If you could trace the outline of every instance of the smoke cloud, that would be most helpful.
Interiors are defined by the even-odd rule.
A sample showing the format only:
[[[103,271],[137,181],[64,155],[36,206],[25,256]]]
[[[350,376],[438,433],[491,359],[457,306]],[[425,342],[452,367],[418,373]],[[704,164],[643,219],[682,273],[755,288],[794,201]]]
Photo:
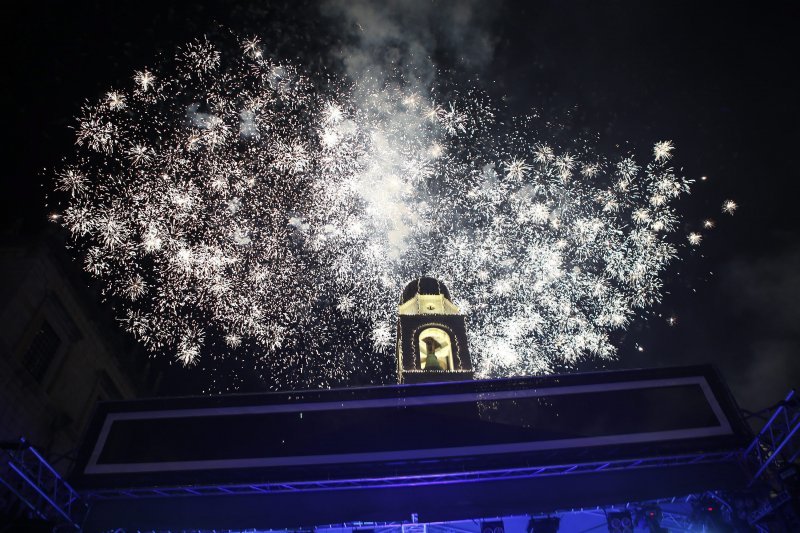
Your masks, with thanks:
[[[382,126],[372,133],[373,157],[365,161],[362,172],[355,178],[354,188],[360,191],[367,208],[380,222],[372,231],[383,232],[390,256],[398,260],[405,252],[411,226],[420,227],[419,206],[408,204],[408,165],[411,147],[428,146],[431,157],[436,157],[438,143],[423,133],[430,130],[430,122],[420,110],[438,111],[433,92],[442,65],[436,64],[439,60],[477,74],[492,60],[495,41],[491,33],[493,6],[474,0],[459,2],[440,2],[428,0],[391,0],[386,2],[331,0],[322,4],[322,13],[332,21],[341,44],[330,51],[353,84],[353,100],[360,108],[378,118]]]
[[[734,363],[735,368],[726,368],[726,373],[737,396],[745,407],[757,408],[778,400],[800,382],[800,312],[800,279],[796,276],[800,269],[800,249],[794,248],[779,254],[750,260],[741,260],[734,262],[726,269],[724,281],[730,294],[735,295],[731,300],[728,313],[752,330],[748,336],[754,339],[746,349],[747,357]],[[768,390],[768,397],[763,396]]]
[[[334,52],[342,62],[348,75],[358,80],[364,77],[379,80],[396,80],[401,77],[406,83],[414,83],[418,88],[430,87],[436,76],[438,58],[459,63],[477,73],[490,63],[493,57],[496,39],[492,34],[492,24],[498,7],[496,1],[491,3],[469,0],[459,2],[424,0],[391,0],[384,2],[374,2],[367,0],[331,0],[323,4],[322,12],[339,25],[343,45],[341,49]]]

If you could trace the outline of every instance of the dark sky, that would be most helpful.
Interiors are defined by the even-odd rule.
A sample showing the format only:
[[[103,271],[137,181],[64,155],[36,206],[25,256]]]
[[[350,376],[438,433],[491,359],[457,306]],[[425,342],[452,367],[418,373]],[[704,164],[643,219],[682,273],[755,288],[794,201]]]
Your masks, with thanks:
[[[654,142],[670,138],[677,146],[674,162],[688,178],[707,177],[680,206],[686,222],[683,232],[696,231],[705,216],[720,222],[697,251],[684,250],[667,275],[665,301],[621,338],[619,368],[713,362],[720,368],[743,407],[759,408],[776,401],[800,381],[800,244],[796,194],[799,109],[798,99],[796,17],[789,3],[743,8],[731,3],[698,6],[697,2],[491,2],[463,4],[475,15],[467,23],[454,21],[456,2],[446,2],[448,9],[420,0],[388,8],[387,14],[415,31],[419,21],[402,13],[411,9],[424,20],[433,56],[441,67],[452,69],[504,101],[513,113],[526,113],[533,108],[579,132],[599,132],[600,144],[648,153]],[[72,147],[74,117],[85,99],[94,99],[184,41],[225,27],[237,32],[262,35],[277,54],[289,58],[298,55],[324,63],[335,62],[329,49],[343,38],[315,2],[237,2],[226,0],[209,7],[148,1],[30,3],[7,14],[4,79],[6,166],[2,182],[2,233],[32,236],[46,224],[45,190],[50,186],[50,171]],[[453,39],[450,29],[474,23],[474,39]],[[741,205],[734,218],[721,215],[719,206],[729,197]],[[665,323],[670,315],[678,319],[674,328]]]

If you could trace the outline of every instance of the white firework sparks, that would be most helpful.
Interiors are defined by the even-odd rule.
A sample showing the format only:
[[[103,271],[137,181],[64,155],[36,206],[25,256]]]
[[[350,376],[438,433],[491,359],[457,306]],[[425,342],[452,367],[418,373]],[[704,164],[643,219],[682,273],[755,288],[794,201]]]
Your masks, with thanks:
[[[58,175],[57,185],[56,186],[57,190],[69,192],[73,196],[82,196],[88,191],[89,181],[85,175],[79,171],[72,169],[66,169]]]
[[[225,337],[226,344],[232,348],[238,348],[241,344],[241,336],[234,334],[227,334]]]
[[[504,164],[506,176],[513,180],[520,180],[524,178],[527,174],[531,167],[527,165],[524,160],[520,160],[515,158],[510,161]]]
[[[242,44],[242,48],[247,55],[254,59],[258,59],[262,57],[263,53],[261,49],[260,42],[259,38],[254,38],[250,39],[246,39]]]
[[[674,146],[671,141],[659,141],[654,146],[653,153],[656,161],[667,161],[672,157],[672,153]]]
[[[124,109],[126,105],[125,102],[125,97],[119,93],[115,91],[111,91],[106,94],[106,101],[109,108],[113,110],[118,109]]]
[[[390,347],[394,340],[393,331],[389,323],[381,323],[374,327],[371,335],[373,344],[378,348],[384,349]]]
[[[76,157],[59,176],[56,187],[64,193],[64,216],[59,219],[83,250],[85,268],[122,301],[122,324],[152,352],[168,352],[186,366],[200,363],[217,337],[229,351],[253,349],[252,363],[262,369],[293,368],[296,375],[279,374],[280,387],[342,383],[354,369],[342,359],[365,339],[388,361],[393,357],[397,299],[407,281],[424,273],[441,278],[467,307],[471,351],[480,376],[539,373],[580,363],[581,359],[614,357],[611,333],[627,326],[638,311],[660,300],[661,274],[677,253],[671,240],[678,220],[674,201],[688,191],[689,182],[665,165],[674,150],[670,140],[656,143],[652,162],[641,167],[632,157],[611,158],[588,151],[555,149],[522,127],[498,133],[497,111],[482,102],[455,100],[439,106],[422,92],[389,88],[364,96],[356,90],[337,90],[324,97],[298,68],[268,60],[257,39],[239,42],[238,55],[222,61],[220,52],[206,40],[188,44],[164,69],[136,71],[132,88],[108,93],[98,104],[86,107],[79,121]],[[501,354],[491,341],[510,338]],[[339,326],[345,318],[359,325]],[[362,365],[381,357],[363,357]],[[320,379],[307,378],[312,368]]]
[[[156,78],[152,73],[147,70],[137,71],[133,78],[143,93],[150,90],[153,86]]]
[[[730,199],[723,202],[722,208],[722,212],[731,215],[733,215],[738,208],[738,204],[733,200]]]

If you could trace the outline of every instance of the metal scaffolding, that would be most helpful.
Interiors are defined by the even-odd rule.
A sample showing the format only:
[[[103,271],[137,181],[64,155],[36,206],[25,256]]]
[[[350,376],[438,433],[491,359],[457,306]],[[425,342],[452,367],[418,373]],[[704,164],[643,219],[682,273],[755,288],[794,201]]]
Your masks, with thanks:
[[[751,474],[750,491],[766,484],[772,491],[772,497],[747,514],[747,522],[758,531],[768,531],[764,518],[788,504],[790,496],[783,479],[787,470],[800,458],[800,399],[793,390],[778,404],[762,412],[765,423],[750,445],[743,450],[657,457],[438,474],[334,480],[262,483],[258,484],[216,484],[169,487],[148,487],[83,491],[84,500],[47,462],[40,453],[23,439],[18,443],[0,448],[0,489],[4,487],[18,498],[28,516],[61,524],[68,524],[78,530],[88,509],[86,501],[110,499],[162,498],[228,494],[234,495],[322,490],[339,490],[393,486],[408,486],[557,476],[658,467],[725,462],[737,462],[747,467]],[[693,526],[693,517],[689,514],[662,508],[661,525],[673,531],[689,531]],[[705,494],[626,504],[640,507],[644,504],[662,505],[682,500],[686,503],[701,497],[713,498],[730,511],[734,510],[730,501],[725,501],[719,493],[709,492]],[[381,524],[404,531],[426,525],[413,523]],[[573,509],[555,512],[578,512]]]
[[[79,530],[81,522],[87,511],[87,505],[81,500],[80,496],[48,463],[26,440],[22,439],[17,443],[1,446],[0,451],[0,484],[15,495],[28,512],[29,516],[56,523],[67,524]]]
[[[796,461],[800,453],[800,408],[800,400],[793,389],[782,402],[772,408],[774,410],[771,416],[743,455],[745,460],[757,468],[750,483],[751,486],[769,474],[771,470],[780,470]]]
[[[213,485],[173,487],[152,487],[92,490],[85,495],[90,499],[107,499],[157,497],[170,497],[233,494],[250,494],[303,491],[308,490],[332,490],[362,488],[392,487],[513,479],[580,474],[646,468],[735,461],[739,455],[736,451],[668,456],[542,466],[507,469],[375,478],[248,484]]]

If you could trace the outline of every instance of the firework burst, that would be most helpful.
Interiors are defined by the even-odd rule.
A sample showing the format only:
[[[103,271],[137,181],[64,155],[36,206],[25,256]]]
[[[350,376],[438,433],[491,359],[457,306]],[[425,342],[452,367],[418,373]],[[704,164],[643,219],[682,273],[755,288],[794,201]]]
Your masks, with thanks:
[[[209,353],[227,352],[271,375],[267,382],[284,387],[343,383],[355,372],[377,372],[376,357],[353,355],[366,347],[391,360],[397,299],[406,282],[424,273],[447,282],[468,319],[470,345],[480,376],[541,373],[588,358],[612,358],[616,351],[608,336],[661,297],[661,274],[677,253],[670,239],[679,219],[673,203],[689,190],[689,182],[667,166],[674,148],[670,140],[655,143],[652,161],[643,165],[628,156],[612,158],[586,150],[562,150],[535,134],[524,119],[504,128],[483,98],[455,96],[442,105],[421,90],[369,83],[320,91],[300,69],[268,59],[258,40],[242,41],[239,55],[225,56],[206,40],[189,43],[163,68],[135,72],[131,86],[108,92],[98,103],[87,105],[78,120],[77,153],[58,175],[56,188],[63,197],[63,223],[82,250],[84,265],[121,304],[123,325],[151,351],[169,353],[184,365],[195,365]]]

